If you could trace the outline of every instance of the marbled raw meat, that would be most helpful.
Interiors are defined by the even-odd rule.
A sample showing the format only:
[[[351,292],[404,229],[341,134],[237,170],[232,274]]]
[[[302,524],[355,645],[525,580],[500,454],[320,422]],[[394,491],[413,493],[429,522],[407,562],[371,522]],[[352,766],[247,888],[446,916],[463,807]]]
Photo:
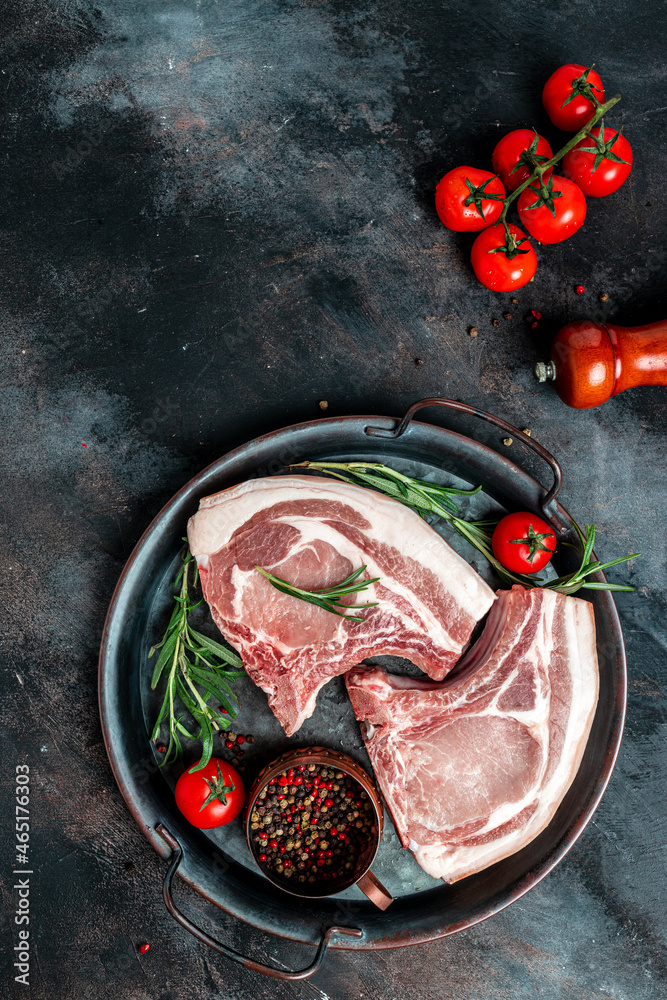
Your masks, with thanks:
[[[499,593],[483,633],[451,677],[441,684],[388,674],[378,668],[360,667],[346,675],[346,685],[379,783],[404,847],[411,849],[422,869],[450,883],[477,872],[521,849],[548,825],[577,773],[595,712],[599,685],[593,607],[586,601],[537,588],[530,590],[517,586]]]
[[[204,499],[188,526],[188,541],[199,567],[204,595],[220,631],[240,652],[248,674],[268,695],[269,705],[289,736],[313,713],[318,690],[334,676],[342,674],[368,656],[384,653],[408,658],[432,678],[442,679],[460,658],[476,625],[494,601],[494,593],[472,568],[431,527],[409,508],[372,490],[318,477],[288,476],[251,480]],[[366,578],[380,577],[379,582],[357,596],[357,603],[380,602],[363,613],[364,623],[356,623],[278,591],[255,569],[256,565],[306,590],[337,584],[362,565],[367,565]]]

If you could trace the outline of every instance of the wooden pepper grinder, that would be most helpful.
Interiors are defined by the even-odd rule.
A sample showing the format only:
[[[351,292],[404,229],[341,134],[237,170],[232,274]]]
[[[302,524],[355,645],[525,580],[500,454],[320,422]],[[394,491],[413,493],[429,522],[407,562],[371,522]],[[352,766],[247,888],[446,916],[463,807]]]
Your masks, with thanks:
[[[557,334],[551,349],[551,359],[548,363],[540,362],[535,366],[535,374],[539,382],[552,380],[561,399],[570,407],[581,409],[595,407],[605,402],[611,397],[630,388],[647,385],[667,385],[667,320],[637,327],[625,327],[583,320],[567,324]]]

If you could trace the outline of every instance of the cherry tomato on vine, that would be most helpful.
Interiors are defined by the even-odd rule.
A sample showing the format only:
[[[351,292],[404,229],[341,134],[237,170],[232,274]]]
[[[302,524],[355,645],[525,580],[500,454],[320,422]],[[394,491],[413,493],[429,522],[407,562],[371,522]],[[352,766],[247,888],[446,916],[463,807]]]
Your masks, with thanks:
[[[513,191],[528,178],[533,171],[533,165],[530,160],[531,156],[543,163],[552,157],[552,150],[547,140],[540,136],[535,131],[528,129],[517,129],[504,136],[497,144],[492,155],[492,163],[494,171],[499,175],[507,191]],[[543,175],[546,180],[551,174],[553,168],[549,168]]]
[[[564,131],[579,131],[593,115],[597,108],[596,99],[600,104],[604,103],[604,88],[600,77],[593,69],[577,64],[567,64],[556,70],[548,79],[543,89],[542,97],[543,105],[553,124]]]
[[[586,200],[580,188],[571,180],[553,174],[542,188],[533,183],[520,194],[517,205],[521,221],[531,235],[542,244],[552,244],[560,242],[572,236],[583,224],[586,214]]]
[[[618,190],[630,174],[633,158],[631,146],[627,139],[614,129],[605,127],[603,121],[599,128],[593,129],[589,136],[579,141],[563,158],[563,170],[565,175],[579,186],[586,196],[604,197]]]
[[[534,574],[543,569],[551,559],[557,543],[555,532],[546,521],[528,512],[520,512],[507,515],[500,520],[492,535],[492,547],[495,557],[507,569],[513,572],[524,574]]]
[[[435,199],[436,211],[443,224],[450,230],[460,232],[472,232],[481,230],[496,222],[502,211],[502,200],[505,196],[505,189],[500,179],[490,172],[472,167],[461,166],[453,169],[443,176],[436,188]]]
[[[178,808],[190,823],[200,829],[210,829],[224,825],[236,818],[243,808],[245,794],[242,780],[235,768],[222,759],[211,757],[208,763],[200,770],[193,772],[192,768],[182,773],[177,782],[175,789],[175,797]]]
[[[497,292],[505,292],[517,289],[529,282],[535,273],[537,265],[537,258],[533,248],[523,231],[513,224],[509,224],[510,239],[508,243],[504,226],[499,223],[479,234],[475,240],[471,253],[471,261],[474,272],[479,281],[486,287]]]

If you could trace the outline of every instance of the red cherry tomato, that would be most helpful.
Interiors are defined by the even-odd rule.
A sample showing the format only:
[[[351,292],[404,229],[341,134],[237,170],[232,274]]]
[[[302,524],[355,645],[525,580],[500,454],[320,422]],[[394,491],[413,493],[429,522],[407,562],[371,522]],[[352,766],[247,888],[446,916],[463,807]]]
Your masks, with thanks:
[[[523,231],[513,224],[508,226],[512,239],[511,246],[507,245],[506,234],[503,226],[498,224],[481,233],[476,238],[471,251],[471,261],[474,272],[479,281],[486,287],[497,292],[507,292],[521,287],[531,280],[536,270],[537,262],[535,251]]]
[[[594,97],[600,104],[604,103],[604,89],[600,76],[594,71],[578,64],[568,64],[556,70],[548,79],[543,89],[542,99],[544,108],[555,126],[566,131],[579,131],[593,115],[597,108]]]
[[[504,136],[497,144],[492,155],[492,163],[494,170],[500,177],[507,191],[513,191],[528,178],[533,171],[533,167],[530,162],[529,155],[534,156],[541,164],[552,157],[552,150],[548,142],[534,131],[529,129],[517,129]],[[550,167],[543,176],[547,179],[553,173]]]
[[[496,222],[502,211],[502,200],[505,196],[505,189],[500,179],[490,172],[476,168],[463,166],[452,169],[439,182],[436,189],[435,200],[436,210],[440,219],[449,230],[460,232],[473,232],[481,230]]]
[[[563,158],[563,170],[565,175],[579,186],[586,196],[604,197],[616,191],[625,181],[630,174],[633,158],[631,146],[627,139],[614,129],[604,127],[603,123],[597,128],[592,130],[589,137],[582,139]]]
[[[539,572],[548,564],[556,547],[556,534],[546,521],[528,512],[509,514],[500,520],[492,535],[492,547],[495,557],[507,569],[513,572],[524,574],[531,574]]]
[[[175,797],[178,808],[190,823],[199,829],[212,829],[229,823],[239,814],[243,807],[245,794],[242,780],[237,770],[225,761],[214,756],[200,771],[186,770],[178,779],[175,790]]]
[[[546,183],[543,194],[536,184],[532,184],[520,194],[517,205],[521,221],[531,235],[542,244],[551,244],[560,242],[568,238],[578,230],[584,222],[586,214],[586,201],[581,189],[572,181],[566,178],[553,175]]]

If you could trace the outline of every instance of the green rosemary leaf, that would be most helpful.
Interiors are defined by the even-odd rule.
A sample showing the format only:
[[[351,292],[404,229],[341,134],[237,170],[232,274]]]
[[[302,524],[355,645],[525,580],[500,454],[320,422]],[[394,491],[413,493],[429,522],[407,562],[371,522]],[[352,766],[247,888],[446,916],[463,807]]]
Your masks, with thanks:
[[[196,718],[199,713],[199,707],[196,701],[193,697],[191,691],[187,689],[180,675],[177,676],[175,681],[176,693],[185,707],[192,716]]]
[[[349,610],[358,611],[377,606],[378,601],[362,605],[346,604],[339,599],[346,596],[354,594],[366,589],[372,584],[378,582],[380,578],[375,578],[356,583],[357,578],[367,567],[363,565],[338,584],[325,588],[307,591],[289,582],[277,577],[259,566],[254,568],[268,579],[272,586],[280,592],[315,605],[335,615],[360,623],[366,619],[345,612]]]
[[[160,729],[162,723],[169,713],[169,689],[167,689],[152,732],[150,738],[151,742],[154,742],[159,737]]]
[[[190,732],[180,719],[182,718],[174,719],[174,726],[176,730],[184,735],[190,739],[198,739],[200,731],[194,732]]]
[[[600,569],[603,571],[612,566],[620,564],[628,561],[641,555],[641,553],[634,553],[629,555],[620,557],[601,564]]]
[[[311,597],[296,593],[288,589],[282,590],[281,586],[275,589],[278,589],[287,594],[297,597],[323,609],[339,617],[347,618],[358,623],[364,622],[363,618],[353,615],[348,615],[343,611],[339,610],[340,607],[353,607],[351,606],[337,605],[330,601],[326,601],[315,596]]]
[[[168,725],[168,749],[161,766],[174,760],[183,752],[180,736],[204,741],[202,755],[210,757],[214,731],[228,727],[237,710],[238,699],[231,690],[228,682],[245,675],[240,658],[236,652],[191,628],[189,618],[193,611],[203,603],[203,598],[194,601],[189,587],[196,586],[199,578],[195,559],[186,547],[183,552],[180,566],[174,581],[173,607],[168,625],[162,640],[151,649],[149,656],[160,650],[153,672],[152,687],[166,679],[166,689],[151,736],[152,740],[158,739],[162,724]],[[191,732],[176,714],[180,703],[195,723],[195,730]],[[230,718],[226,718],[214,704],[210,704],[211,698],[221,704]]]
[[[582,548],[580,569],[548,582],[536,577],[510,572],[493,556],[491,537],[499,519],[469,521],[459,516],[458,508],[450,509],[451,495],[473,495],[480,491],[481,486],[468,490],[458,490],[410,477],[379,463],[352,462],[348,463],[310,462],[306,461],[294,466],[316,470],[346,482],[372,486],[422,515],[425,510],[443,518],[487,559],[503,582],[528,587],[543,587],[565,593],[574,593],[583,587],[590,589],[628,589],[623,585],[585,583],[586,576],[637,556],[620,557],[607,563],[591,562],[596,530],[593,525],[587,525],[584,534],[576,523],[574,526]],[[373,469],[372,476],[364,470]]]
[[[342,588],[354,582],[363,572],[367,567],[363,565],[356,570],[352,572],[341,584],[337,585],[335,589]],[[324,590],[328,590],[333,588],[323,588]],[[364,585],[368,587],[368,582]]]
[[[355,472],[355,477],[366,485],[379,489],[397,498],[408,495],[406,486],[398,481],[387,479],[380,476],[376,476],[359,472]]]
[[[587,565],[590,560],[594,546],[596,530],[594,525],[587,525],[583,536],[577,524],[577,530],[580,537],[584,543],[584,549],[582,557],[582,565]]]
[[[195,638],[204,647],[215,654],[220,658],[231,665],[238,668],[242,666],[242,661],[240,656],[234,651],[223,646],[214,640],[188,626],[189,635]],[[241,671],[239,675],[243,675],[246,671]]]
[[[169,632],[178,627],[183,613],[181,605],[175,600],[171,616],[166,631]],[[177,597],[175,593],[173,597]]]
[[[236,712],[236,707],[240,704],[237,696],[230,686],[225,677],[216,677],[215,679],[218,690],[229,699],[223,706],[231,712]],[[223,699],[219,698],[222,704]]]
[[[191,668],[191,675],[193,680],[207,692],[208,697],[213,697],[223,706],[232,717],[235,717],[238,704],[238,699],[224,679],[216,677],[215,673],[208,671],[199,671],[195,668]]]
[[[194,666],[203,666],[209,669],[210,671],[221,672],[233,680],[242,677],[247,676],[245,670],[241,668],[230,667],[225,663],[221,664],[216,661],[213,655],[206,648],[187,642],[185,646],[187,650],[194,654]]]
[[[169,763],[178,758],[182,754],[183,750],[181,742],[177,732],[175,729],[170,734],[170,742],[164,763]],[[172,746],[173,748],[173,756],[171,756],[172,752]]]
[[[202,731],[202,754],[199,763],[189,769],[192,773],[204,768],[210,760],[213,753],[213,731],[209,720],[206,715],[201,715]]]
[[[167,637],[164,641],[161,652],[156,662],[151,681],[151,688],[155,689],[159,681],[166,663],[173,657],[179,638],[178,633],[173,633]]]

